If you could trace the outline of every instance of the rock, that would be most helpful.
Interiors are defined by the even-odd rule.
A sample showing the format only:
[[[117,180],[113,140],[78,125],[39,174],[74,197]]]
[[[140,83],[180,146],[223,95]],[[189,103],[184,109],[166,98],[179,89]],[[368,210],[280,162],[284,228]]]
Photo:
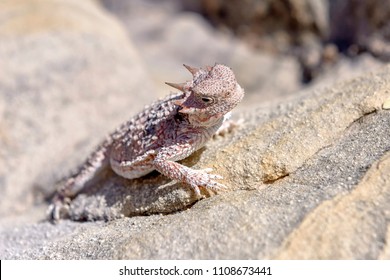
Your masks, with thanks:
[[[0,156],[0,194],[2,201],[0,205],[0,216],[18,214],[29,209],[34,202],[34,197],[53,191],[53,183],[69,173],[71,168],[75,168],[108,131],[132,115],[134,110],[156,98],[137,53],[119,24],[95,5],[94,1],[57,1],[42,0],[33,2],[33,10],[27,1],[3,1],[0,5],[0,17],[4,23],[0,26],[0,60],[2,66],[0,70]],[[31,191],[33,186],[41,191],[35,193]]]
[[[245,126],[228,137],[212,141],[200,155],[195,167],[212,166],[225,177],[224,181],[232,190],[200,201],[187,210],[163,216],[155,215],[143,217],[124,218],[105,223],[100,222],[80,224],[64,221],[55,226],[48,223],[22,225],[17,229],[3,230],[2,235],[9,251],[2,251],[3,257],[40,258],[177,258],[181,259],[252,258],[388,258],[383,242],[388,234],[388,220],[390,191],[388,166],[390,145],[390,114],[381,108],[390,80],[390,66],[378,73],[340,84],[324,91],[311,93],[262,114],[260,109],[247,113]],[[122,194],[124,205],[130,200],[137,201],[139,208],[148,195],[154,197],[155,203],[149,209],[164,205],[170,199],[169,205],[179,205],[180,191],[183,198],[190,196],[185,189],[175,186],[165,187],[165,193],[149,182],[164,181],[158,174],[136,181],[134,193],[141,196],[128,199]],[[12,234],[17,235],[19,240],[39,230],[44,232],[50,237],[27,243],[31,246],[21,254],[15,241],[9,239]],[[120,196],[121,188],[111,188],[110,197]],[[120,187],[126,180],[109,179]],[[264,168],[263,159],[266,154],[271,163]],[[61,236],[60,240],[53,240],[54,234]],[[125,206],[123,211],[131,211],[131,207]]]
[[[232,190],[239,189],[252,189],[262,184],[269,184],[293,173],[319,151],[333,142],[352,124],[366,115],[381,109],[383,101],[388,97],[387,89],[389,80],[378,75],[365,78],[347,83],[339,90],[327,90],[320,92],[295,104],[286,112],[276,118],[272,118],[253,128],[258,123],[247,124],[253,129],[244,129],[239,135],[226,137],[223,141],[215,141],[213,149],[206,149],[197,153],[184,162],[188,165],[192,165],[196,168],[203,168],[210,167],[224,177],[224,184],[230,186]],[[109,219],[122,216],[131,216],[143,214],[168,213],[182,209],[192,204],[197,200],[191,189],[177,184],[173,185],[162,176],[156,173],[141,179],[133,180],[126,180],[110,172],[92,190],[87,192],[87,196],[79,196],[71,203],[71,219],[82,220]]]
[[[329,31],[329,20],[326,16],[328,13],[328,2],[323,0],[319,1],[291,1],[287,2],[283,1],[250,1],[238,2],[233,0],[224,1],[213,0],[209,1],[202,1],[204,13],[216,24],[229,27],[237,34],[251,42],[255,45],[273,51],[287,52],[292,45],[302,45],[307,40],[326,38],[326,36]]]
[[[354,54],[360,51],[367,51],[384,61],[390,61],[390,53],[389,40],[390,40],[388,23],[390,16],[390,0],[380,1],[381,0],[366,1],[358,1],[348,0],[346,1],[329,1],[330,11],[330,40],[337,43],[341,48],[346,49],[349,53]]]
[[[385,101],[382,106],[382,108],[386,110],[390,109],[390,99],[389,99],[385,100]]]
[[[283,243],[276,258],[291,259],[364,259],[389,258],[389,245],[384,242],[389,231],[388,222],[390,215],[388,208],[390,201],[390,152],[388,152],[372,165],[354,189],[347,193],[338,194],[330,200],[324,201],[314,209],[290,235]],[[376,244],[371,246],[368,244]]]
[[[365,53],[357,57],[352,60],[347,58],[346,56],[341,56],[336,62],[331,65],[322,65],[325,66],[321,69],[321,73],[308,87],[326,87],[334,83],[352,79],[360,76],[369,74],[370,72],[374,72],[387,64],[375,59],[371,54]]]

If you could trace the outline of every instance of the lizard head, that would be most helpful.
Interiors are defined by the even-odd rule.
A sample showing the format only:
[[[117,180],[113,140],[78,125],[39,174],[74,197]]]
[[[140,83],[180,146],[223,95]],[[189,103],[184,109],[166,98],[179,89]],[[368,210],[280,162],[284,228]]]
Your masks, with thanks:
[[[191,123],[196,126],[211,126],[217,123],[224,115],[232,110],[242,99],[244,95],[244,91],[237,82],[233,72],[229,67],[221,64],[216,64],[212,67],[207,66],[205,69],[200,68],[196,68],[184,65],[193,75],[193,80],[180,84],[166,83],[184,92],[184,97],[176,101],[176,105],[180,107],[179,112],[188,115]]]

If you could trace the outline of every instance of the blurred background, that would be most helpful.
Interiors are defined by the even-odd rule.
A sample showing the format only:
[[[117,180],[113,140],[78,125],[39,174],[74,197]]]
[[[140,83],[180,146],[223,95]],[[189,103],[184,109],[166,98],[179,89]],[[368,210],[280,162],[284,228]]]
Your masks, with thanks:
[[[57,43],[62,45],[75,41],[73,51],[82,54],[77,46],[81,34],[87,44],[105,47],[123,35],[128,38],[112,47],[111,54],[132,47],[137,61],[147,72],[152,81],[153,90],[159,91],[159,96],[167,94],[166,81],[178,82],[190,78],[180,65],[184,63],[198,67],[217,63],[224,63],[232,67],[248,95],[244,102],[254,104],[282,99],[309,85],[326,84],[352,77],[374,69],[390,60],[390,0],[233,0],[130,0],[86,0],[82,1],[40,0],[1,0],[0,5],[0,35],[6,44],[5,39],[36,36],[46,33],[47,40],[52,41],[76,32],[80,36]],[[6,60],[10,51],[0,52],[0,59]],[[77,59],[67,64],[77,65]],[[45,50],[46,54],[56,50]],[[49,42],[41,43],[47,47]]]
[[[131,40],[139,51],[143,60],[159,85],[163,85],[163,81],[175,79],[189,79],[179,66],[183,63],[198,66],[220,62],[232,67],[249,96],[256,94],[255,100],[248,98],[248,104],[254,101],[262,102],[288,96],[307,85],[332,82],[350,77],[365,71],[369,71],[390,60],[390,0],[368,0],[229,0],[225,1],[219,0],[162,0],[134,1],[118,0],[100,0],[101,4],[123,23]]]

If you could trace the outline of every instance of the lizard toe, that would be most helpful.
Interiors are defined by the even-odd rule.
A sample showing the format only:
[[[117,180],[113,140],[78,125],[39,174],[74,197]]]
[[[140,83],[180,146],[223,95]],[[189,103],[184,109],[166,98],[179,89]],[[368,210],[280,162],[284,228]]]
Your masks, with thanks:
[[[204,168],[206,169],[202,169],[198,171],[201,172],[207,173],[208,177],[211,179],[223,179],[223,177],[217,174],[211,174],[212,171],[213,173],[213,169],[211,168]]]
[[[55,223],[62,218],[66,217],[69,210],[70,200],[69,198],[60,197],[56,197],[53,201],[51,205],[48,207],[47,214],[49,220]]]

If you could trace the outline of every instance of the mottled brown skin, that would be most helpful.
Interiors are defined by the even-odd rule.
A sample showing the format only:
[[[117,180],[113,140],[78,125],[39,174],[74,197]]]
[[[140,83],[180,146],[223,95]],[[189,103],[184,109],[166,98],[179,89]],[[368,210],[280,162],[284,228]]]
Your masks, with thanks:
[[[223,123],[227,115],[243,98],[244,92],[237,82],[231,69],[221,64],[204,69],[199,69],[183,65],[193,74],[193,80],[180,84],[166,83],[178,89],[182,92],[171,95],[148,106],[131,120],[123,124],[113,133],[96,149],[79,169],[77,173],[68,179],[58,191],[49,210],[51,219],[57,220],[61,217],[61,213],[68,207],[67,203],[81,192],[86,184],[93,179],[100,170],[110,166],[116,174],[129,179],[139,178],[155,170],[174,180],[182,182],[192,187],[199,198],[200,196],[200,187],[216,190],[222,189],[226,187],[214,180],[223,178],[218,175],[210,174],[211,169],[195,170],[175,162],[187,157],[200,148],[216,133]]]

